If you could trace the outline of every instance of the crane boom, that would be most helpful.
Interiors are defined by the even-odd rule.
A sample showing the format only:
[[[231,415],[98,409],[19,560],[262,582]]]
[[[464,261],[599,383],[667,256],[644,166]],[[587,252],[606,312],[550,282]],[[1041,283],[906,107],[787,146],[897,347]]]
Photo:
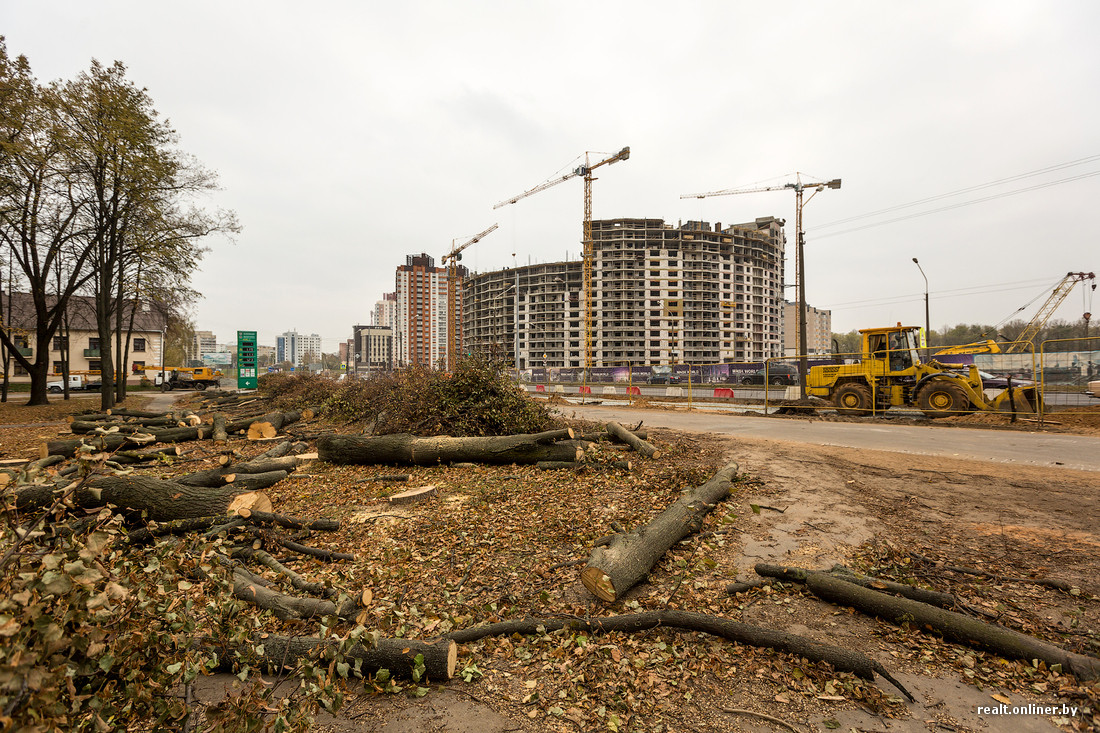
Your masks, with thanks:
[[[602,166],[630,158],[630,148],[626,146],[616,153],[606,157],[594,164],[588,162],[589,153],[585,153],[585,164],[578,167],[568,174],[545,182],[514,197],[496,204],[494,209],[510,204],[576,177],[583,176],[584,182],[584,213],[582,233],[585,306],[585,382],[591,366],[592,358],[592,253],[593,246],[591,213],[592,209],[592,183],[595,179],[591,172]]]
[[[576,177],[589,175],[591,171],[605,164],[612,164],[619,161],[629,159],[630,147],[624,147],[618,152],[592,165],[583,165],[579,166],[569,173],[559,177],[548,180],[511,198],[500,202],[494,205],[495,209],[511,204]]]
[[[1076,272],[1069,272],[1058,284],[1033,318],[1015,340],[1004,348],[1004,353],[1015,353],[1023,350],[1028,343],[1034,338],[1065,299],[1076,284],[1089,279],[1093,281],[1093,288],[1097,287],[1095,281],[1096,277],[1094,273]]]
[[[441,263],[447,266],[447,366],[448,370],[453,370],[456,363],[456,353],[461,343],[460,330],[460,321],[458,317],[457,298],[458,287],[461,279],[461,271],[457,263],[461,258],[461,252],[498,228],[498,223],[493,225],[469,239],[460,245],[455,246],[452,240],[452,250],[442,258]]]

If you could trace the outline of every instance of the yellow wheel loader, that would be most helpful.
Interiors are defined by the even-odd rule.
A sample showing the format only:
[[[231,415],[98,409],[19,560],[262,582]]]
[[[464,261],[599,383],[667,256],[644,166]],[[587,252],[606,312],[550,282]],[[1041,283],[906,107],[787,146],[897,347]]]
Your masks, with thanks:
[[[1036,386],[1009,387],[991,398],[987,397],[977,367],[971,364],[968,368],[937,362],[921,363],[917,347],[918,327],[903,327],[900,323],[894,327],[861,330],[862,355],[857,363],[818,366],[812,367],[807,376],[807,394],[831,401],[841,414],[868,415],[896,406],[916,407],[931,419],[980,411],[1010,410],[1019,413],[1037,413],[1040,397]]]

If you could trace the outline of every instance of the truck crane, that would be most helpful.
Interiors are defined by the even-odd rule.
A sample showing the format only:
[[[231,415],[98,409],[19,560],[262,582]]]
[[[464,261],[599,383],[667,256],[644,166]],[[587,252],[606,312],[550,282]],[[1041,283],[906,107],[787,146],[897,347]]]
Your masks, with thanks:
[[[1077,283],[1082,283],[1088,280],[1092,281],[1091,290],[1096,290],[1096,275],[1091,272],[1069,272],[1053,289],[1051,293],[1036,314],[1014,340],[1000,343],[990,339],[969,344],[946,348],[936,352],[935,356],[945,356],[969,354],[1004,354],[1018,353],[1025,350]],[[1088,318],[1092,314],[1086,314],[1086,324]]]
[[[456,246],[452,239],[452,250],[442,258],[442,264],[447,267],[447,306],[448,310],[447,347],[447,367],[449,371],[453,369],[456,362],[455,356],[462,340],[459,336],[461,322],[457,314],[457,294],[460,290],[459,285],[462,279],[462,268],[457,265],[461,258],[461,252],[498,228],[498,223],[493,225],[461,244]]]
[[[154,385],[165,391],[170,391],[174,389],[193,389],[202,391],[210,387],[218,387],[224,375],[220,370],[216,370],[209,367],[188,367],[158,366],[134,364],[132,368],[135,374],[141,373],[144,377],[150,372],[154,373]]]
[[[786,190],[794,190],[796,195],[796,272],[798,299],[797,317],[798,347],[800,362],[800,396],[805,399],[807,392],[807,351],[805,281],[804,270],[804,233],[802,223],[802,208],[817,193],[827,189],[839,189],[843,180],[839,178],[828,181],[804,182],[800,173],[796,173],[796,182],[775,186],[729,189],[693,194],[684,194],[679,198],[705,198],[715,196]],[[811,196],[803,201],[803,193],[807,188],[812,190]]]
[[[494,209],[511,204],[576,177],[584,177],[584,213],[582,235],[583,253],[582,257],[583,271],[583,286],[585,297],[585,316],[584,320],[585,342],[584,368],[586,382],[592,365],[592,302],[592,269],[593,251],[592,228],[592,182],[597,179],[591,174],[596,168],[630,158],[630,147],[624,147],[619,151],[592,164],[589,157],[591,153],[585,152],[585,164],[579,166],[569,173],[546,181],[511,198],[494,205]]]

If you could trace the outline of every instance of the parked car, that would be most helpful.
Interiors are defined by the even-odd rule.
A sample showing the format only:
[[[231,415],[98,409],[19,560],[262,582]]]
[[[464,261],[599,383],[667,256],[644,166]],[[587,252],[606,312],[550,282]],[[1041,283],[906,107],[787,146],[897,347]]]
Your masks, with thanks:
[[[1005,376],[999,376],[983,371],[979,371],[979,375],[982,380],[983,388],[988,389],[1008,389],[1008,378]],[[1035,384],[1032,380],[1021,377],[1012,376],[1012,384],[1015,387],[1028,386]]]
[[[799,379],[798,367],[784,363],[773,363],[766,368],[744,375],[741,379],[741,384],[747,385],[758,384],[762,385],[766,383],[773,385],[793,385],[798,383]]]

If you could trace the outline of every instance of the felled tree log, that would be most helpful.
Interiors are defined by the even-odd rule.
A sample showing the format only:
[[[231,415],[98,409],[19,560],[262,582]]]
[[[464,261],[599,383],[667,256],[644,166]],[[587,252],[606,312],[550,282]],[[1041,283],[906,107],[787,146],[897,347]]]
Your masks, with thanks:
[[[169,413],[122,409],[112,408],[107,411],[107,415],[114,416],[140,418],[161,418]]]
[[[330,519],[306,520],[252,509],[239,511],[237,515],[223,514],[166,521],[156,525],[151,525],[130,531],[126,539],[133,544],[142,544],[164,535],[206,531],[213,527],[225,525],[239,519],[245,524],[252,526],[279,526],[289,529],[313,531],[337,531],[340,527],[339,521]]]
[[[236,473],[227,475],[226,479],[229,485],[240,490],[255,491],[270,487],[287,477],[288,473],[280,470],[261,473]]]
[[[762,576],[775,578],[786,582],[805,583],[810,575],[827,574],[862,587],[902,596],[913,600],[943,608],[953,608],[958,601],[953,594],[923,589],[908,585],[874,578],[858,576],[846,571],[834,570],[828,572],[809,570],[797,567],[781,566],[760,563],[755,566],[755,571]]]
[[[259,458],[237,464],[227,463],[218,467],[197,472],[174,478],[176,482],[193,486],[206,486],[217,487],[233,481],[232,475],[238,480],[245,475],[254,475],[281,471],[285,473],[280,479],[285,478],[285,474],[294,470],[301,460],[295,456],[287,456],[280,458]]]
[[[302,411],[271,412],[254,419],[247,427],[249,439],[256,439],[252,436],[261,437],[272,437],[281,429],[287,425],[297,422],[302,419],[309,419],[315,412],[308,408]]]
[[[961,614],[907,599],[888,596],[856,585],[828,574],[818,573],[807,576],[806,585],[818,597],[831,602],[852,607],[862,612],[899,625],[909,623],[921,628],[929,628],[956,642],[990,651],[1006,658],[1027,660],[1038,659],[1050,666],[1057,664],[1083,681],[1100,678],[1100,659],[1074,653],[1027,635]]]
[[[360,660],[362,672],[373,674],[384,668],[397,677],[411,678],[416,665],[416,656],[422,655],[425,674],[430,681],[446,681],[453,677],[457,661],[457,644],[449,639],[443,639],[432,643],[408,639],[380,639],[376,646],[357,644],[346,657],[346,661]],[[231,671],[236,656],[249,665],[261,667],[272,673],[295,667],[299,662],[311,657],[316,658],[321,649],[334,645],[329,639],[263,634],[235,650],[216,649],[220,671]],[[264,656],[256,656],[255,648],[261,644]]]
[[[180,447],[173,445],[141,451],[116,451],[112,456],[112,460],[124,464],[140,463],[154,461],[164,457],[172,458],[181,455]]]
[[[607,433],[613,436],[620,441],[628,445],[634,450],[649,458],[659,458],[659,452],[657,448],[646,441],[639,438],[633,433],[629,431],[620,424],[616,422],[609,422],[606,426]]]
[[[581,575],[582,584],[603,601],[612,602],[644,578],[670,547],[688,534],[698,531],[705,516],[720,502],[727,498],[738,469],[737,463],[731,463],[717,472],[707,483],[686,493],[676,502],[649,523],[630,532],[614,535],[607,545],[595,549]]]
[[[819,642],[797,635],[692,612],[665,610],[610,617],[577,619],[529,619],[492,624],[452,632],[444,637],[460,643],[469,643],[488,636],[532,635],[566,629],[595,633],[618,632],[630,633],[661,627],[668,627],[706,633],[738,643],[790,653],[817,662],[826,662],[838,670],[849,672],[871,682],[877,673],[904,693],[909,700],[915,701],[911,694],[877,662],[855,651]]]
[[[577,448],[556,446],[554,441],[574,438],[571,428],[535,434],[483,437],[452,437],[448,436],[420,437],[404,434],[377,436],[372,437],[331,434],[321,436],[317,443],[317,451],[321,460],[336,464],[372,465],[377,464],[418,465],[422,466],[463,462],[490,464],[534,464],[540,461],[577,461],[584,452]]]
[[[602,442],[608,442],[623,443],[618,437],[605,431],[591,434],[578,435],[577,439],[595,443]],[[643,429],[637,429],[633,430],[625,428],[631,433],[641,440],[648,440],[648,431]]]
[[[184,428],[170,428],[150,431],[144,434],[121,435],[117,434],[86,436],[80,439],[63,439],[48,441],[42,450],[42,455],[61,455],[67,457],[72,457],[82,442],[95,447],[100,450],[112,451],[120,449],[129,449],[145,447],[149,442],[171,443],[201,440],[209,434],[209,427],[200,426]],[[152,440],[145,440],[138,437],[140,435],[150,435]]]
[[[77,490],[75,498],[78,505],[87,508],[92,508],[111,504],[133,512],[145,512],[148,518],[155,521],[166,521],[196,517],[206,517],[226,514],[227,508],[235,495],[251,489],[245,487],[230,485],[217,488],[195,487],[155,478],[131,476],[123,477],[110,476],[94,479],[88,485]]]
[[[151,428],[143,425],[117,422],[96,422],[74,421],[69,426],[72,433],[77,434],[83,434],[94,433],[98,430],[111,431],[121,434],[128,434],[144,432],[149,432]]]
[[[215,444],[220,445],[224,445],[228,440],[226,425],[226,418],[222,413],[216,413],[212,419],[212,438]]]

